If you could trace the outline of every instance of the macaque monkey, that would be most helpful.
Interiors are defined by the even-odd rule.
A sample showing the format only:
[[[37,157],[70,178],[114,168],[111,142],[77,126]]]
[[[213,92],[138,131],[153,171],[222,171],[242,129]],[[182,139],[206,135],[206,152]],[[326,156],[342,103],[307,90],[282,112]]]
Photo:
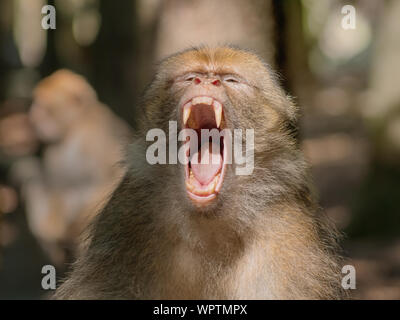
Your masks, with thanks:
[[[77,261],[71,273],[55,294],[56,299],[336,299],[342,297],[339,263],[336,253],[336,233],[322,216],[311,194],[307,166],[290,129],[296,120],[297,110],[278,85],[268,67],[253,53],[228,47],[202,47],[188,50],[171,56],[162,62],[152,83],[144,94],[142,118],[128,157],[129,169],[107,204],[91,224],[87,248]],[[146,159],[146,149],[154,142],[147,142],[146,133],[154,127],[168,131],[170,121],[178,121],[178,129],[254,129],[254,171],[247,175],[236,175],[237,164],[226,162],[225,147],[229,145],[223,136],[223,150],[217,153],[211,148],[217,160],[211,164],[193,164],[191,157],[188,163],[150,165]]]
[[[100,208],[102,201],[118,184],[125,172],[120,162],[123,158],[124,146],[130,139],[129,127],[114,115],[109,109],[98,101],[95,91],[83,77],[66,70],[60,70],[41,81],[34,90],[34,99],[29,116],[35,130],[40,140],[45,143],[42,162],[34,161],[20,163],[18,174],[24,176],[23,191],[26,202],[28,223],[33,233],[54,262],[59,265],[66,261],[65,247],[73,256],[78,244],[78,236],[90,220],[96,208]]]

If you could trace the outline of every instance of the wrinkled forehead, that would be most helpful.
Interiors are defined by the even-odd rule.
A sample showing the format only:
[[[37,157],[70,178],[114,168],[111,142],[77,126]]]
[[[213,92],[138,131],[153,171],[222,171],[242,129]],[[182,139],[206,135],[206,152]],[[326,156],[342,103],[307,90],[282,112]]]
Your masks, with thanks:
[[[182,53],[172,56],[163,62],[163,69],[168,73],[169,77],[175,77],[190,72],[197,72],[207,74],[237,74],[247,79],[252,79],[256,76],[268,76],[268,70],[262,61],[254,54],[241,50],[230,48],[201,48],[186,51]]]

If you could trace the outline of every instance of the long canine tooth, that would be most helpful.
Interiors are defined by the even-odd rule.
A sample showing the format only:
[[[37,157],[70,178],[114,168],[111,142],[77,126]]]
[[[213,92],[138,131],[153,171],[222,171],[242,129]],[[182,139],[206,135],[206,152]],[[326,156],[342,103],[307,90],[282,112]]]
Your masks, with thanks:
[[[202,104],[211,105],[213,101],[214,100],[210,97],[204,96],[200,96],[192,99],[192,103],[193,105]]]
[[[183,122],[185,126],[190,116],[192,104],[193,103],[189,102],[188,103],[184,105],[183,110]]]
[[[222,116],[222,106],[218,101],[214,100],[213,104],[215,115],[215,116],[217,127],[218,128],[220,127]]]

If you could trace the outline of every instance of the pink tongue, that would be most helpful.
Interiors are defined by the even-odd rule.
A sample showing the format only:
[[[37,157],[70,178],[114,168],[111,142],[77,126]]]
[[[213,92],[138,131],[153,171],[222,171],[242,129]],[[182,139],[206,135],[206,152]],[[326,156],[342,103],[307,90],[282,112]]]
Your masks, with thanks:
[[[206,143],[202,145],[200,152],[195,153],[192,158],[198,158],[198,164],[191,163],[192,171],[197,181],[204,185],[210,183],[218,173],[222,166],[222,158],[218,146],[214,146],[211,151],[211,143]]]

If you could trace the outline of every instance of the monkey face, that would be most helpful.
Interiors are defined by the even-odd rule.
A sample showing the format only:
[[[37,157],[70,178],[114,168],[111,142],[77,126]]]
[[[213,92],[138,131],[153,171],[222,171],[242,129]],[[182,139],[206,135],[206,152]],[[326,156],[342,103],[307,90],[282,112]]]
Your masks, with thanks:
[[[94,91],[86,81],[82,77],[67,70],[59,70],[41,81],[34,90],[34,102],[31,108],[30,115],[30,119],[40,139],[46,143],[58,141],[63,138],[68,129],[72,127],[74,123],[80,120],[85,109],[97,99]]]
[[[68,129],[78,118],[81,113],[80,108],[70,101],[70,98],[55,90],[54,92],[42,93],[36,96],[29,115],[31,123],[32,123],[39,138],[46,143],[55,142],[62,139]]]
[[[50,107],[53,105],[41,101],[35,100],[34,104],[31,107],[29,117],[32,124],[40,140],[47,143],[56,141],[61,139],[64,134],[64,129],[62,123],[62,119],[58,118],[55,108]]]
[[[154,124],[161,118],[166,122],[162,114],[169,116],[168,120],[177,120],[181,129],[191,129],[197,133],[197,146],[193,153],[192,148],[193,139],[187,141],[187,164],[183,166],[184,181],[186,192],[196,206],[204,208],[216,203],[221,193],[226,192],[225,182],[228,178],[230,187],[245,179],[235,176],[235,162],[228,162],[227,156],[233,150],[228,150],[229,145],[223,133],[226,129],[232,133],[237,129],[245,130],[254,129],[256,137],[256,152],[261,152],[265,146],[266,136],[283,128],[282,124],[295,115],[295,111],[279,87],[275,84],[271,73],[265,64],[256,56],[248,52],[227,47],[220,48],[206,48],[192,49],[172,56],[163,62],[149,91],[149,103],[147,107],[147,117]],[[204,128],[221,134],[219,140],[203,139],[202,132]],[[155,103],[155,98],[164,100]]]

